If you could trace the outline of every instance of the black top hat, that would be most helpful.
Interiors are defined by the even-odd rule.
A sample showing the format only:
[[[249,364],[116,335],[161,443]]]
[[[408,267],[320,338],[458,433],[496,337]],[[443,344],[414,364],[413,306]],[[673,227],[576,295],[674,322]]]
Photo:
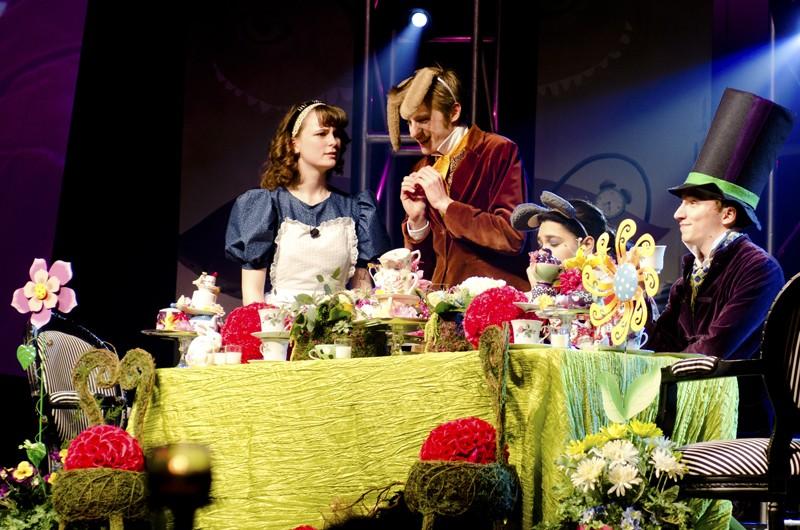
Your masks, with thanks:
[[[769,100],[747,92],[726,88],[714,117],[701,152],[692,170],[683,184],[667,190],[680,197],[684,191],[695,190],[707,196],[717,197],[734,203],[740,213],[737,217],[737,225],[746,226],[751,222],[761,229],[755,213],[756,206],[776,160],[778,152],[791,131],[793,118],[787,109]],[[747,215],[746,220],[741,212]]]

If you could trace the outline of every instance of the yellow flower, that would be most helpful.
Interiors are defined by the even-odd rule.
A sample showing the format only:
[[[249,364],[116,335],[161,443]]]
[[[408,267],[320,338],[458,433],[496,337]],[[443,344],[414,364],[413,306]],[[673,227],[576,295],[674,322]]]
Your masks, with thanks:
[[[58,477],[58,473],[57,472],[53,472],[48,476],[47,481],[47,483],[51,485],[55,483]]]
[[[609,439],[619,439],[625,437],[628,432],[628,427],[624,424],[614,423],[604,428],[604,432],[607,434]]]
[[[552,306],[554,304],[554,300],[550,295],[542,294],[533,300],[533,304],[537,305],[541,309],[545,309]]]
[[[661,436],[664,434],[659,427],[652,423],[637,421],[639,420],[633,420],[628,423],[632,433],[640,437],[646,438],[648,437]]]
[[[586,450],[596,447],[603,444],[608,441],[608,437],[606,433],[601,432],[599,433],[591,434],[586,436],[583,441]]]
[[[566,454],[570,456],[577,456],[581,455],[586,451],[586,447],[584,441],[578,440],[573,440],[569,442],[569,443],[566,449]]]
[[[59,456],[61,464],[64,465],[68,454],[68,450],[67,449],[63,449],[59,451]]]
[[[575,256],[575,257],[565,260],[563,264],[565,269],[572,269],[576,268],[582,270],[586,266],[595,267],[599,266],[602,260],[600,256],[591,253],[585,254],[583,248],[584,247],[579,247]]]
[[[34,466],[27,461],[21,461],[13,472],[12,474],[15,480],[20,481],[32,476],[34,473]]]

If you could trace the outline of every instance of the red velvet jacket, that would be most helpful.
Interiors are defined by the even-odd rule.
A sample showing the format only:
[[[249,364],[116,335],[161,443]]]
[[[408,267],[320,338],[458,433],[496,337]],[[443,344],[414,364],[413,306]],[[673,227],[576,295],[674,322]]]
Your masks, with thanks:
[[[497,134],[483,132],[476,126],[472,126],[464,157],[452,172],[450,195],[454,202],[449,205],[443,217],[429,205],[426,213],[432,229],[422,241],[411,240],[407,231],[407,218],[402,227],[406,248],[421,250],[421,264],[426,276],[435,284],[455,285],[471,276],[486,276],[505,280],[511,285],[523,291],[531,290],[525,272],[529,260],[526,254],[526,236],[511,227],[509,219],[514,208],[527,200],[526,186],[517,146],[511,141]],[[428,164],[424,159],[416,166],[415,170]]]
[[[691,308],[691,288],[689,280],[694,259],[691,253],[683,257],[683,274],[672,286],[667,307],[656,323],[647,343],[647,348],[665,352],[696,352],[727,359],[742,359],[756,357],[759,351],[763,322],[772,303],[784,282],[782,270],[776,260],[755,244],[746,236],[742,236],[715,254],[706,277],[697,294],[693,312]]]

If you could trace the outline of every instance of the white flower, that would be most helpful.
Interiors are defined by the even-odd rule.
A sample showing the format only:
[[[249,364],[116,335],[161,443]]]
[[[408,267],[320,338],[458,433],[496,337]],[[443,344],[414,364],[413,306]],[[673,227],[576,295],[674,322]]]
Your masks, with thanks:
[[[643,481],[638,475],[638,470],[633,466],[626,464],[611,467],[608,474],[608,480],[612,483],[612,487],[606,492],[609,494],[615,494],[618,496],[624,496],[628,489],[632,489],[634,485],[639,484]]]
[[[607,442],[599,451],[602,456],[610,461],[611,466],[625,464],[636,465],[639,460],[639,453],[636,447],[630,441],[623,439],[618,439]]]
[[[651,463],[654,465],[656,477],[660,477],[661,473],[664,473],[668,475],[670,479],[673,479],[682,477],[686,470],[685,466],[679,463],[672,452],[666,450],[661,448],[654,449],[651,459]]]
[[[674,443],[670,440],[663,436],[654,437],[646,438],[645,442],[648,447],[659,448],[666,450],[672,450],[674,447]]]
[[[470,297],[474,298],[476,296],[491,288],[507,286],[505,280],[498,280],[486,277],[473,276],[468,278],[459,284],[459,288],[467,291]]]
[[[446,297],[446,291],[438,290],[440,291],[434,291],[427,294],[427,301],[430,306],[435,308],[440,302],[445,301]]]
[[[605,462],[602,458],[592,457],[584,460],[578,464],[576,469],[571,478],[572,484],[577,488],[585,492],[590,490],[594,490],[599,478],[605,467]]]

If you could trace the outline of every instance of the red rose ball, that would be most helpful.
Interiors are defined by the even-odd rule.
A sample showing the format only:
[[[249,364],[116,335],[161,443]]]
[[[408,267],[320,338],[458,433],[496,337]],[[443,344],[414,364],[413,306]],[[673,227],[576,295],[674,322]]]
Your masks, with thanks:
[[[65,462],[65,470],[99,467],[135,471],[144,471],[144,458],[142,449],[137,440],[123,429],[110,425],[97,425],[89,428],[80,433],[70,444]]]

